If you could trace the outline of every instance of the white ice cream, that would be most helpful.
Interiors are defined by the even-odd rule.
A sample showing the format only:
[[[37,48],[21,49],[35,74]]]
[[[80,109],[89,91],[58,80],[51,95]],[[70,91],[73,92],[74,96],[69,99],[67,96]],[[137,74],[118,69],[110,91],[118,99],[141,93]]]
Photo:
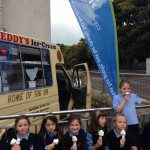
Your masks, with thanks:
[[[104,131],[103,130],[99,130],[98,135],[102,137],[104,136]]]
[[[16,141],[16,144],[20,144],[20,140],[19,137]]]
[[[126,91],[125,95],[129,95],[131,93],[127,92]]]
[[[72,141],[75,142],[77,141],[77,137],[76,136],[72,136]]]
[[[10,143],[12,145],[14,145],[16,143],[16,139],[13,138]]]
[[[60,142],[59,141],[58,139],[54,139],[52,144],[55,145],[56,145]]]
[[[19,144],[20,144],[20,139],[18,138],[17,140],[13,138],[10,143],[10,145]]]
[[[126,133],[125,130],[122,130],[120,133],[120,134],[122,137],[122,139],[126,139],[125,138]]]

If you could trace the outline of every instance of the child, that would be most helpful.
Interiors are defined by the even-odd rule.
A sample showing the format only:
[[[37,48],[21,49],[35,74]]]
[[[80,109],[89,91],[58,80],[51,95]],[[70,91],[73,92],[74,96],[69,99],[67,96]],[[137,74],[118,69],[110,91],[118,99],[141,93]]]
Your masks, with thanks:
[[[97,122],[97,116],[102,112],[99,110],[94,111],[90,112],[90,124],[95,124],[93,123]]]
[[[51,150],[56,149],[54,150],[59,150],[59,143],[61,137],[61,133],[59,127],[58,128],[58,123],[57,118],[52,114],[48,114],[50,115],[45,116],[43,119],[41,126],[41,128],[39,133],[43,140],[44,145],[46,150]],[[55,139],[57,139],[59,140],[55,140],[55,141],[58,141],[58,145],[57,142],[55,143],[54,140]]]
[[[15,121],[15,130],[13,129],[8,130],[2,137],[2,149],[5,150],[36,150],[44,150],[43,144],[42,143],[40,137],[34,134],[29,131],[30,122],[27,116],[19,116]]]
[[[61,143],[61,149],[64,150],[88,150],[86,142],[87,142],[86,140],[86,136],[85,132],[81,127],[81,120],[79,116],[77,115],[71,115],[68,120],[68,127],[69,131],[63,135]]]
[[[130,132],[138,145],[138,150],[140,150],[140,139],[139,124],[136,112],[135,104],[150,104],[150,101],[145,100],[140,98],[136,95],[132,93],[131,94],[131,90],[130,83],[127,81],[121,81],[119,86],[120,90],[121,93],[120,93],[114,97],[113,102],[113,106],[115,110],[115,111],[120,112],[126,116],[128,128],[128,132]]]
[[[131,141],[132,139],[131,135],[130,137],[128,133],[126,134],[124,130],[126,129],[126,119],[124,115],[123,114],[119,114],[117,115],[116,116],[114,124],[115,128],[109,132],[108,137],[109,150],[119,150],[123,149],[124,150],[128,150],[132,149],[133,150],[137,150],[137,149],[133,141]],[[122,129],[124,131],[124,135],[121,134]]]
[[[91,120],[91,121],[88,127],[87,139],[88,149],[91,150],[104,150],[106,148],[107,140],[107,133],[108,135],[106,124],[106,115],[104,114],[99,113],[97,117],[93,116],[90,117],[92,117]],[[103,136],[99,136],[99,134],[98,134],[101,129],[102,131],[100,132],[104,132],[104,135]],[[95,119],[96,118],[98,119]]]

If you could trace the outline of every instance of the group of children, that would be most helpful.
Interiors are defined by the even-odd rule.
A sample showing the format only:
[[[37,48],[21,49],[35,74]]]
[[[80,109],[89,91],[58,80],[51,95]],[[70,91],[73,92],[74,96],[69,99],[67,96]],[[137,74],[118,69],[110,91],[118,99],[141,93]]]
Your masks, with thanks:
[[[1,143],[1,149],[4,150],[100,150],[98,149],[103,150],[108,146],[112,149],[117,150],[121,146],[126,148],[131,146],[133,145],[129,142],[128,138],[125,138],[123,142],[120,137],[115,137],[115,133],[116,134],[120,135],[121,130],[125,129],[126,127],[126,123],[125,116],[121,115],[117,115],[115,122],[115,129],[111,131],[108,133],[106,125],[106,116],[103,114],[99,113],[99,114],[92,115],[91,122],[88,127],[87,132],[85,132],[81,125],[81,120],[79,116],[80,115],[71,115],[68,120],[68,132],[66,132],[63,136],[58,124],[57,118],[53,115],[51,114],[44,117],[42,122],[41,127],[39,134],[35,135],[29,131],[30,122],[28,118],[29,117],[23,116],[18,117],[15,121],[15,127],[16,128],[7,130],[7,132],[2,136]],[[99,134],[99,129],[102,133],[103,132],[101,136]]]
[[[140,150],[140,135],[139,130],[138,121],[135,108],[135,103],[142,104],[140,103],[149,104],[146,100],[142,100],[134,94],[130,93],[130,83],[121,81],[120,86],[120,91],[122,92],[115,96],[113,102],[114,109],[118,112],[115,118],[114,123],[114,129],[108,132],[106,123],[107,121],[106,115],[99,111],[91,112],[90,124],[89,124],[86,132],[82,129],[81,120],[79,115],[73,114],[69,117],[67,126],[68,130],[63,136],[60,127],[59,127],[57,118],[52,114],[50,114],[44,117],[42,122],[41,127],[39,134],[35,135],[29,131],[30,122],[27,116],[22,116],[18,117],[15,121],[15,128],[7,130],[2,137],[1,142],[1,146],[0,146],[2,150],[108,150],[106,149],[113,150]]]
[[[91,121],[87,129],[87,133],[82,127],[81,122],[79,115],[71,115],[68,120],[68,130],[63,136],[58,124],[57,118],[51,114],[44,117],[42,123],[41,128],[39,134],[36,135],[30,132],[29,129],[30,123],[28,117],[24,116],[18,117],[15,122],[15,129],[10,129],[2,136],[1,143],[1,149],[4,150],[107,150],[105,149],[114,150],[121,150],[119,149],[129,150],[131,149],[136,150],[137,146],[136,144],[128,132],[129,131],[125,132],[126,128],[126,117],[122,114],[117,114],[114,123],[114,129],[108,132],[106,124],[106,115],[97,111],[92,113],[91,117]],[[124,131],[124,135],[122,135],[121,131]]]
[[[29,131],[30,122],[27,116],[21,116],[16,119],[15,124],[15,129],[10,129],[2,136],[1,143],[1,149],[4,150],[108,150],[106,149],[113,150],[121,150],[119,149],[129,150],[131,149],[136,150],[137,146],[132,139],[129,134],[125,132],[126,128],[126,117],[122,114],[117,114],[114,123],[114,129],[108,133],[106,122],[106,115],[102,114],[98,111],[92,113],[91,120],[86,132],[82,129],[81,122],[79,115],[71,115],[68,120],[68,130],[63,136],[61,130],[58,125],[57,118],[51,114],[44,117],[42,123],[41,128],[39,134],[35,135]],[[124,135],[122,135],[121,131],[124,131]]]

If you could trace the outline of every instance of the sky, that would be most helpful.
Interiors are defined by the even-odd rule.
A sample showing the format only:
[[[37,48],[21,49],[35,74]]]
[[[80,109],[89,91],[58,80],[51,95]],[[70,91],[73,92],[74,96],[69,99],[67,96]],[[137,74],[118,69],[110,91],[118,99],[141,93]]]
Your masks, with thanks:
[[[69,2],[69,0],[50,0],[51,4],[51,42],[54,43],[59,43],[68,45],[72,45],[77,43],[80,39],[84,37],[77,21],[73,11]]]

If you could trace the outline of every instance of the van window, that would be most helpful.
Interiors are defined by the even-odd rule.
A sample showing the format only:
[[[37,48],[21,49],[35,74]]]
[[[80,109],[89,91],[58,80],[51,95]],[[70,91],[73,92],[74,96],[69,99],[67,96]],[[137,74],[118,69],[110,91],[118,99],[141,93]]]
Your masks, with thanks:
[[[42,50],[42,54],[41,51],[41,50],[36,48],[22,47],[21,46],[21,51],[22,61],[24,69],[25,85],[26,88],[40,87],[43,86],[51,86],[52,84],[52,75],[51,71],[50,58],[49,51],[47,50]]]
[[[1,87],[0,88],[0,92],[5,92],[19,90],[23,88],[23,82],[22,71],[20,59],[20,54],[19,52],[18,45],[13,44],[5,42],[0,42],[0,83]]]
[[[42,61],[44,73],[44,79],[46,86],[51,86],[52,84],[52,74],[51,70],[50,57],[50,52],[47,50],[42,50]]]
[[[37,48],[30,47],[24,46],[20,46],[16,44],[5,42],[0,42],[0,93],[2,92],[6,92],[20,90],[24,89],[40,87],[47,86],[52,86],[52,76],[50,59],[50,55],[49,50],[43,49],[42,50]]]
[[[21,48],[21,54],[23,66],[25,81],[25,88],[32,88],[37,87],[44,86],[43,74],[42,67],[41,57],[41,53],[40,49],[35,48],[23,47],[21,45],[20,50]]]

